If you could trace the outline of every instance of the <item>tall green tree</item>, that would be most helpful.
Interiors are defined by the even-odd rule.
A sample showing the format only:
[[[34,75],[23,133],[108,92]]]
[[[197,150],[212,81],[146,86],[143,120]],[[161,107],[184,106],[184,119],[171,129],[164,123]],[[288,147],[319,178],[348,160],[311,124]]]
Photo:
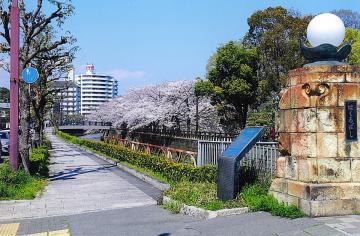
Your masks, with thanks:
[[[258,57],[255,49],[250,49],[243,46],[244,45],[232,41],[217,49],[216,53],[211,57],[208,66],[207,78],[204,80],[197,81],[195,88],[195,93],[200,96],[210,96],[212,104],[216,106],[218,113],[221,118],[221,123],[227,128],[232,130],[245,127],[249,106],[255,102],[256,100],[258,81],[256,74],[258,62]]]
[[[74,40],[64,45],[60,46],[55,49],[41,53],[32,61],[32,65],[39,70],[39,80],[33,85],[31,100],[32,116],[34,119],[34,129],[37,137],[39,137],[40,144],[42,144],[43,138],[44,122],[47,118],[47,114],[54,104],[60,93],[69,87],[66,83],[64,87],[59,87],[53,86],[55,82],[64,77],[72,67],[72,62],[79,47],[73,46]],[[55,36],[55,33],[51,27],[46,31],[39,35],[36,41],[40,44],[46,44],[51,45]]]
[[[249,30],[244,39],[244,44],[255,47],[259,56],[259,63],[258,76],[260,81],[259,85],[261,92],[259,98],[261,102],[270,98],[277,101],[279,98],[279,93],[284,86],[286,82],[287,75],[289,70],[300,67],[305,64],[305,60],[300,52],[299,39],[306,35],[306,31],[310,18],[309,16],[303,17],[296,12],[285,9],[281,7],[271,7],[264,10],[257,11],[248,18]]]
[[[20,64],[19,72],[33,63],[44,55],[44,53],[55,53],[59,48],[63,47],[75,40],[70,34],[62,29],[66,19],[72,14],[74,9],[71,0],[37,0],[34,7],[27,7],[25,0],[19,0],[20,30]],[[20,119],[19,124],[20,128],[19,145],[19,152],[25,171],[29,172],[29,148],[30,96],[27,85],[24,81],[20,80],[19,85],[19,113]],[[10,51],[10,42],[11,44],[10,31],[11,27],[10,22],[10,1],[0,0],[0,38],[2,39],[0,45],[0,51],[2,62],[4,69],[9,69],[8,64],[8,58]],[[40,35],[47,35],[48,32],[53,32],[51,40],[40,39]]]
[[[348,58],[348,62],[350,65],[359,66],[360,66],[360,31],[356,29],[350,28],[348,28],[347,27],[344,41],[347,42],[350,40],[353,40],[352,45],[352,50]]]
[[[10,99],[10,93],[9,89],[8,89],[4,87],[0,87],[0,102],[3,103],[8,103]]]

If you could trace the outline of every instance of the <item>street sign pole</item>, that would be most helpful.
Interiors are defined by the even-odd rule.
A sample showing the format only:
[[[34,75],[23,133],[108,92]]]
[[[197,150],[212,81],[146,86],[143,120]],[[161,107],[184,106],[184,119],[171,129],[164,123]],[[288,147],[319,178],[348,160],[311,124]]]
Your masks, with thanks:
[[[18,148],[19,134],[19,97],[19,34],[19,15],[18,0],[12,0],[11,9],[11,30],[10,59],[10,147],[9,145],[10,164],[13,170],[18,170],[18,164],[19,152]]]

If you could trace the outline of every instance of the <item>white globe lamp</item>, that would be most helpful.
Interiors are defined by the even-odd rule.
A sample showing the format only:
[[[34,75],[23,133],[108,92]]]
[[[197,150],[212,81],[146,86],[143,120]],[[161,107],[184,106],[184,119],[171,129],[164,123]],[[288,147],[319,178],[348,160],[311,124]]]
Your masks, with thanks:
[[[310,22],[307,29],[307,36],[308,40],[313,47],[316,47],[322,44],[330,44],[337,47],[341,45],[344,39],[345,35],[345,27],[343,21],[337,16],[333,14],[329,13],[323,13],[313,18]]]

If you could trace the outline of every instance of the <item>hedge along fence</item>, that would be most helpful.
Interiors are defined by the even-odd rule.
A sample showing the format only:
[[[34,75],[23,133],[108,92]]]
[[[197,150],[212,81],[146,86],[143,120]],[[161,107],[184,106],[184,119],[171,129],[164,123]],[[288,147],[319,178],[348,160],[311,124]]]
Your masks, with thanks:
[[[182,180],[186,180],[194,182],[215,182],[217,177],[217,168],[214,166],[210,166],[196,167],[190,164],[176,163],[166,157],[150,155],[121,146],[92,140],[83,139],[58,131],[57,134],[62,138],[72,143],[98,151],[110,157],[118,160],[127,162],[138,167],[144,168],[159,173],[171,182],[177,182]]]

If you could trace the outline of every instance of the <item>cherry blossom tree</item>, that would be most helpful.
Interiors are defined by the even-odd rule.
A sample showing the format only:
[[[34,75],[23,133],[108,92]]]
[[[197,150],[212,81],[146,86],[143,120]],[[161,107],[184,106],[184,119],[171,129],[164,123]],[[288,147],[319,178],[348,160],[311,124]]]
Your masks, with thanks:
[[[88,116],[87,119],[108,122],[112,122],[113,126],[118,128],[125,123],[130,130],[146,127],[162,128],[162,127],[185,130],[195,130],[196,122],[196,105],[198,105],[199,131],[223,131],[219,125],[219,119],[215,107],[210,104],[210,99],[205,97],[196,97],[194,91],[195,81],[178,81],[163,84],[148,86],[138,89],[131,90],[124,95],[109,102],[104,104],[97,110]]]

